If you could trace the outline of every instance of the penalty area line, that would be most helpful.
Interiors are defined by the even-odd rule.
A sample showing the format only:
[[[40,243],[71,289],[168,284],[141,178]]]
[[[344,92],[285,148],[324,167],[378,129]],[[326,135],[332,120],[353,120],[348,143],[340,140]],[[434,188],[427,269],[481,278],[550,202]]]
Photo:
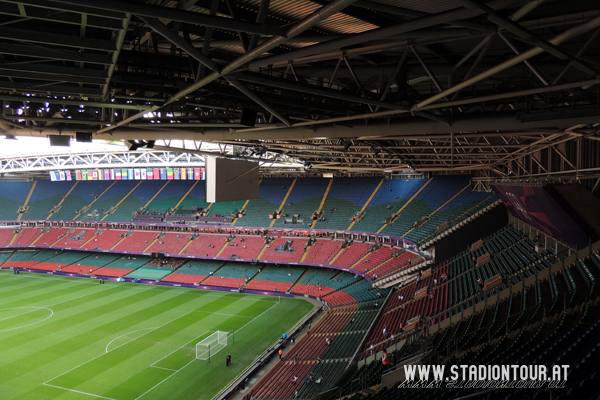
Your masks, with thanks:
[[[118,400],[113,398],[112,398],[87,392],[82,391],[74,389],[62,387],[62,386],[55,385],[46,383],[43,383],[43,385],[60,389],[68,391],[86,395],[97,398],[109,400]]]

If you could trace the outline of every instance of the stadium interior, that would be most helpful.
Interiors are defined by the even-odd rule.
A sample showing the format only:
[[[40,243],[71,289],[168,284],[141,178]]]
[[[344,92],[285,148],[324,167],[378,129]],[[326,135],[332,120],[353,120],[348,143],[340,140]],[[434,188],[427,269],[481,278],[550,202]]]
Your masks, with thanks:
[[[599,399],[600,257],[600,4],[595,0],[121,0],[7,0],[0,3],[0,134],[8,140],[43,139],[53,151],[0,156],[0,268],[28,278],[47,276],[184,289],[269,298],[309,299],[316,308],[260,356],[248,349],[248,363],[208,399],[390,400],[395,399]],[[402,388],[406,365],[571,365],[564,388]],[[141,394],[98,395],[71,388],[67,395],[123,400],[151,396],[153,387]],[[67,150],[70,143],[89,143],[89,150]],[[209,164],[210,157],[221,159],[242,164]],[[93,149],[100,143],[115,145],[112,151]],[[196,398],[194,393],[180,393],[181,398]]]

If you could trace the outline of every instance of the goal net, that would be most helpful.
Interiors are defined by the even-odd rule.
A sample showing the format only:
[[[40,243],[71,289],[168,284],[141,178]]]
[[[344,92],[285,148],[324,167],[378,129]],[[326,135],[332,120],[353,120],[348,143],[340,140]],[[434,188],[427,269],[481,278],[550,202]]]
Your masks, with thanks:
[[[206,360],[213,356],[228,345],[228,332],[224,331],[217,331],[206,338],[196,344],[196,359]]]

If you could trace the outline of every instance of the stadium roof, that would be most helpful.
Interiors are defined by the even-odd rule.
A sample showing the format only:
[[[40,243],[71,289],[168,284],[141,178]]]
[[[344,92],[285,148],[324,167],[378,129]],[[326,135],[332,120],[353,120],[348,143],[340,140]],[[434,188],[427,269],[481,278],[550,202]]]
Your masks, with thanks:
[[[596,0],[493,0],[141,0],[7,0],[0,3],[0,98],[3,102],[0,131],[8,135],[45,136],[51,134],[93,133],[95,139],[154,140],[184,139],[222,144],[214,151],[250,158],[301,160],[314,171],[327,172],[365,171],[472,172],[485,179],[592,178],[600,173],[600,38],[600,3]]]

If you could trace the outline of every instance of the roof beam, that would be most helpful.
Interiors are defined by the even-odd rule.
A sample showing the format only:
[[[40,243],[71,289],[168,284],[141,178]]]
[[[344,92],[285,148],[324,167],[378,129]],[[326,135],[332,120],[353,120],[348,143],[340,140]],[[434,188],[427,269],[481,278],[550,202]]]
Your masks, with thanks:
[[[231,30],[264,35],[281,36],[285,36],[285,29],[268,25],[242,21],[237,21],[230,18],[222,17],[155,5],[124,0],[54,0],[60,3],[79,5],[84,5],[87,7],[133,14],[146,17],[158,18],[162,18],[175,21],[227,30]]]

